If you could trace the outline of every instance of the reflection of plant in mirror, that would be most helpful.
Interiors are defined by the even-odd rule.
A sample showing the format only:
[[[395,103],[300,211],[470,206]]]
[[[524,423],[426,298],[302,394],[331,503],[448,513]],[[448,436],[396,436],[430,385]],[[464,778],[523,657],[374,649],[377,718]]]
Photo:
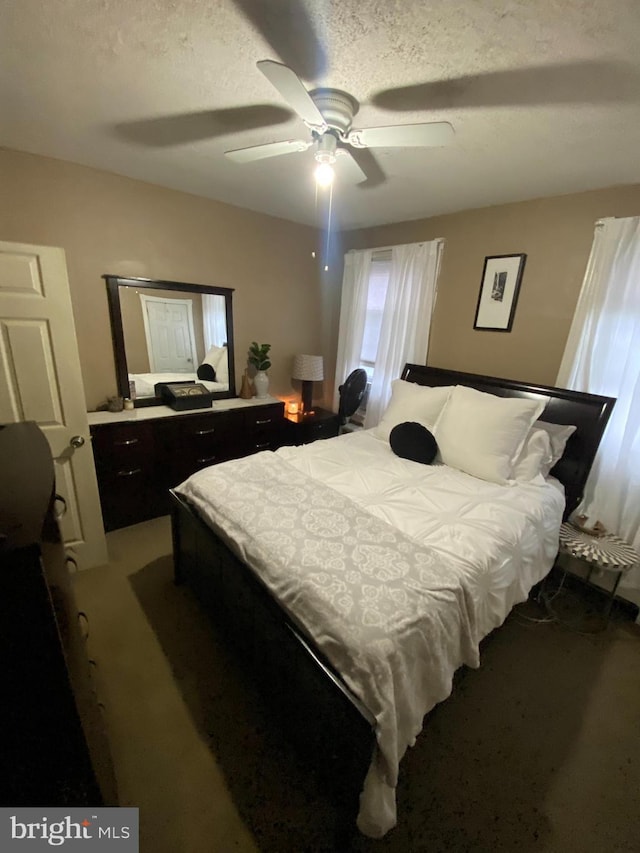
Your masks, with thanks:
[[[248,358],[249,364],[256,368],[257,371],[264,371],[270,368],[271,362],[268,355],[271,347],[271,344],[259,344],[254,341],[251,345],[248,352]]]

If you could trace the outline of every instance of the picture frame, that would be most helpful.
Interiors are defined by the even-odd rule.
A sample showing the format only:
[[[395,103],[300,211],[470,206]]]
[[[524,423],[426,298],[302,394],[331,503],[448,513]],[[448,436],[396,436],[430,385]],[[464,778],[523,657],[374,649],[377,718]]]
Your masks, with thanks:
[[[511,332],[522,278],[527,255],[523,253],[491,256],[485,257],[473,329],[479,330]]]

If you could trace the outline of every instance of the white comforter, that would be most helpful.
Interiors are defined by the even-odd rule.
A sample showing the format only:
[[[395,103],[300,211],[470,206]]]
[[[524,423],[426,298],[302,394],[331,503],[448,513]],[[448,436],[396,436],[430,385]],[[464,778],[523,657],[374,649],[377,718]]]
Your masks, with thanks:
[[[424,714],[450,694],[454,672],[460,665],[479,666],[479,640],[502,623],[514,604],[525,599],[532,585],[546,575],[555,557],[564,499],[558,484],[502,486],[481,481],[441,465],[425,466],[395,457],[388,444],[367,431],[297,448],[284,448],[202,470],[178,488],[269,586],[298,624],[315,642],[376,719],[377,748],[362,792],[358,825],[365,834],[379,838],[396,823],[395,791],[399,762],[420,731]]]

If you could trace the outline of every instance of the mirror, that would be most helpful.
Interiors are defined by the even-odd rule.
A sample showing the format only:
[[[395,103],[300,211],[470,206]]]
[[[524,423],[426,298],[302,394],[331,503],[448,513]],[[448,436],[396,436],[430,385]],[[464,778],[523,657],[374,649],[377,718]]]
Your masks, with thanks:
[[[118,388],[118,394],[123,397],[134,397],[135,406],[163,405],[161,399],[155,396],[155,383],[178,381],[198,381],[206,385],[215,399],[236,397],[233,343],[232,289],[184,283],[104,275],[107,285]]]

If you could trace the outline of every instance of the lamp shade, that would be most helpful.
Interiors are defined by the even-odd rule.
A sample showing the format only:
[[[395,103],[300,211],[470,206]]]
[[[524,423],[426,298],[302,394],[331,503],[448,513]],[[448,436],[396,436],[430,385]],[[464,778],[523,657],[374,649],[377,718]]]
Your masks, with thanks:
[[[294,360],[292,374],[292,378],[305,381],[322,381],[324,377],[323,374],[323,356],[302,354],[294,356]]]

